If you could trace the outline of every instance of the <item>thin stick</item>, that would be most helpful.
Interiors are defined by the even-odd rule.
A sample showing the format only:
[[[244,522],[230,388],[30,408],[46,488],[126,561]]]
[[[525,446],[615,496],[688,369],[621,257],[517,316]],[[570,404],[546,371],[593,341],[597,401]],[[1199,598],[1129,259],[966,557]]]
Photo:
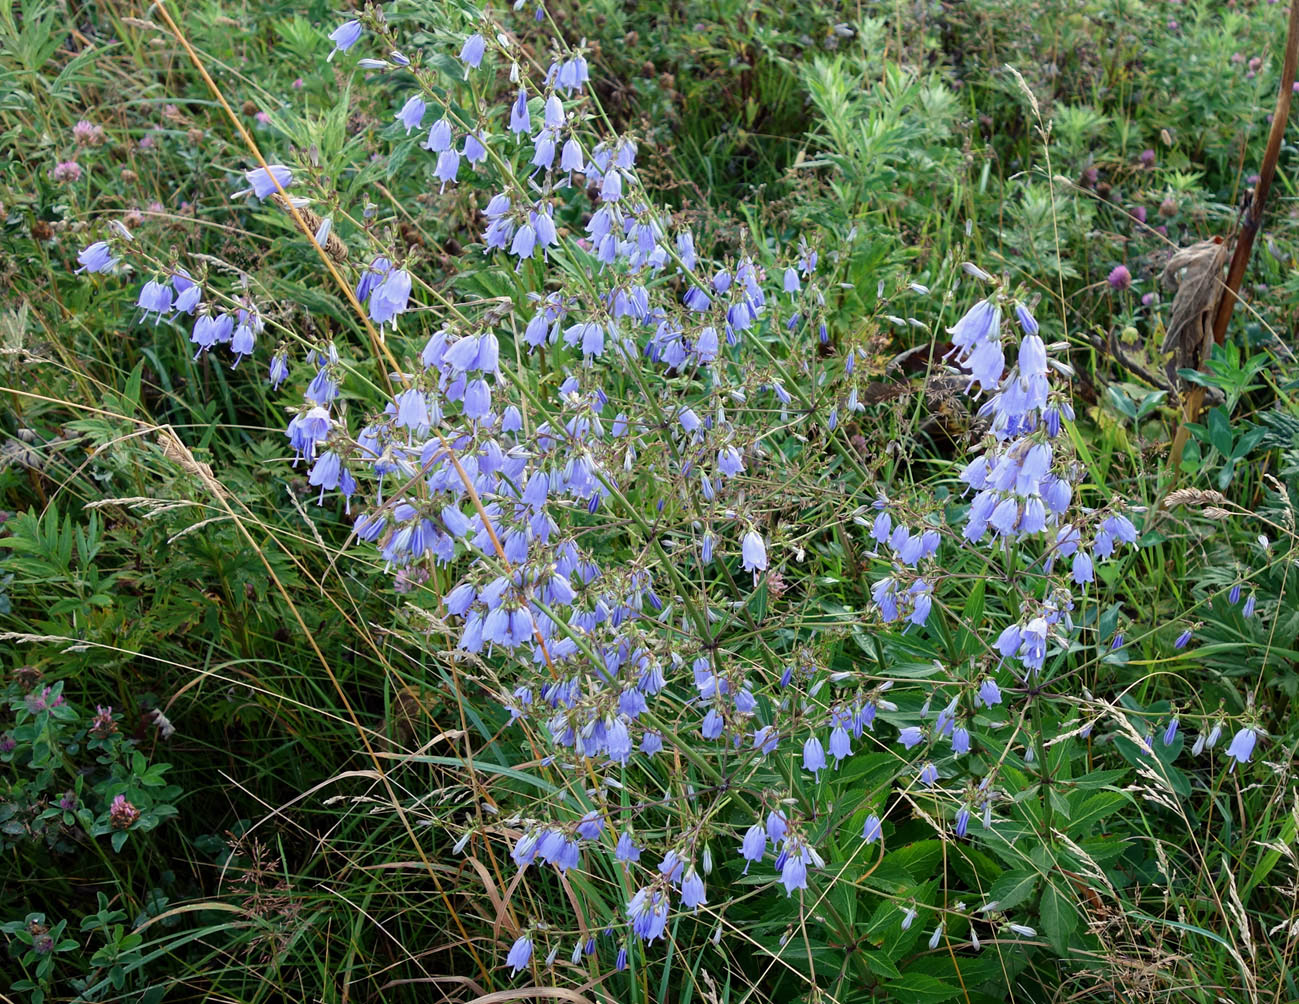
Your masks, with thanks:
[[[1273,180],[1290,110],[1294,82],[1299,64],[1299,0],[1294,0],[1290,8],[1285,55],[1278,94],[1263,160],[1251,202],[1245,213],[1231,261],[1225,285],[1214,320],[1213,333],[1215,345],[1222,345],[1253,246],[1261,226],[1264,206]],[[1198,420],[1203,407],[1204,387],[1197,385],[1189,392],[1184,406],[1182,423],[1178,428],[1170,454],[1171,478],[1177,478],[1185,445],[1189,437],[1188,423]]]

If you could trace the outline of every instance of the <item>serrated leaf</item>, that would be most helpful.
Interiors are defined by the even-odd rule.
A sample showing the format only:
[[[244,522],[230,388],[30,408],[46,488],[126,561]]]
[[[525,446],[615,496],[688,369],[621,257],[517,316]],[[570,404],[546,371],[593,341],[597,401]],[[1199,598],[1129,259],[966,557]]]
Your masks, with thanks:
[[[868,969],[876,975],[886,979],[902,979],[902,974],[884,953],[862,950],[861,955]]]
[[[1034,891],[1040,877],[1037,872],[1026,869],[1013,869],[1004,873],[993,883],[988,892],[988,901],[995,901],[1004,909],[1010,909],[1028,899]]]
[[[1075,793],[1071,796],[1070,832],[1075,834],[1084,833],[1090,824],[1112,813],[1120,806],[1127,802],[1127,796],[1119,792],[1101,791],[1086,795]]]
[[[915,971],[908,971],[901,979],[887,984],[885,988],[894,993],[898,998],[911,1004],[936,1004],[961,997],[963,992],[959,986],[943,982],[927,974]]]
[[[1052,946],[1059,955],[1066,954],[1070,940],[1079,923],[1078,911],[1071,897],[1053,884],[1048,884],[1044,889],[1040,908],[1040,912],[1043,929]]]

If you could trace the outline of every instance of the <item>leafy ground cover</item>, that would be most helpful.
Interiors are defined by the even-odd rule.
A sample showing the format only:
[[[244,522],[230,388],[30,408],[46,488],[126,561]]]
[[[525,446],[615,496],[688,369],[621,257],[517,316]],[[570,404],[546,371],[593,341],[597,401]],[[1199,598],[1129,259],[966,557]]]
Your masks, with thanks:
[[[1299,304],[1293,146],[1284,144],[1261,232],[1224,343],[1169,355],[1214,302],[1242,210],[1250,206],[1281,78],[1288,11],[1268,2],[687,3],[286,5],[25,2],[0,12],[4,304],[0,314],[0,816],[6,985],[19,1000],[763,1001],[1293,1000],[1297,885],[1295,503],[1299,422],[1291,338]],[[1191,388],[1205,391],[1179,461],[1169,454]]]

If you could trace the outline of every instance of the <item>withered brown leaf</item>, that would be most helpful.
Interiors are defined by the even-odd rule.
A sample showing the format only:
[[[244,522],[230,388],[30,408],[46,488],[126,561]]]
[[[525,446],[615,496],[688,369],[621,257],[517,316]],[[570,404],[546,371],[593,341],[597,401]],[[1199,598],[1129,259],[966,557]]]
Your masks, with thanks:
[[[1161,280],[1175,290],[1171,315],[1160,351],[1166,355],[1165,370],[1171,387],[1183,384],[1177,370],[1185,368],[1198,369],[1209,353],[1213,340],[1213,322],[1224,287],[1221,272],[1226,261],[1227,245],[1219,239],[1210,239],[1178,250],[1164,268]]]

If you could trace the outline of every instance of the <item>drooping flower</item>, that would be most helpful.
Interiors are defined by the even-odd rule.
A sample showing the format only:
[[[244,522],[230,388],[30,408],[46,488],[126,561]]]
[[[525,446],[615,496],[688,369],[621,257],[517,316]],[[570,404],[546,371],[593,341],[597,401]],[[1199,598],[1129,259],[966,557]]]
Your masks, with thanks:
[[[393,322],[395,318],[406,310],[412,286],[411,275],[405,269],[390,269],[379,284],[370,291],[368,309],[370,319],[381,326]]]
[[[77,260],[81,267],[76,270],[76,275],[82,272],[99,273],[109,272],[119,259],[112,256],[110,245],[105,240],[92,243],[78,254]]]
[[[693,866],[686,870],[681,885],[681,901],[683,906],[692,909],[696,909],[707,902],[705,885],[703,880]]]
[[[528,967],[533,951],[533,941],[526,933],[515,940],[507,956],[506,962],[511,968],[511,975],[516,975]]]
[[[293,182],[292,172],[288,167],[278,164],[272,164],[264,168],[259,167],[245,172],[246,179],[254,195],[259,199],[264,199],[277,191],[277,182],[280,189],[287,189]]]
[[[851,744],[848,732],[841,724],[832,730],[829,743],[829,751],[834,758],[836,767],[845,758],[852,754]]]
[[[634,934],[647,943],[664,936],[668,911],[668,901],[666,893],[659,891],[653,891],[648,887],[641,887],[626,906],[626,913]]]
[[[342,23],[330,33],[329,37],[334,43],[334,47],[327,57],[328,62],[339,52],[344,52],[351,48],[359,39],[363,30],[359,20],[352,19]]]
[[[409,98],[395,116],[405,128],[407,136],[414,129],[419,127],[426,110],[426,104],[420,96],[414,95]]]
[[[458,58],[468,67],[474,69],[478,69],[485,53],[486,43],[484,38],[480,33],[475,33],[467,38],[463,44]]]
[[[1253,728],[1247,727],[1239,730],[1235,735],[1226,752],[1229,757],[1234,758],[1231,768],[1232,772],[1238,764],[1249,763],[1257,741],[1257,733]]]
[[[452,148],[453,136],[450,123],[444,116],[431,126],[423,148],[436,153],[442,153]]]
[[[526,88],[520,86],[517,96],[511,107],[509,128],[513,134],[530,133],[531,129]]]
[[[744,873],[747,874],[749,866],[754,862],[761,860],[764,855],[766,844],[766,836],[763,826],[759,823],[754,823],[746,832],[741,844],[740,855],[746,862]]]
[[[826,768],[827,763],[823,747],[819,739],[814,735],[806,740],[803,749],[803,768],[819,776],[819,771]]]
[[[149,280],[142,288],[138,297],[137,305],[143,312],[141,320],[146,320],[151,313],[155,315],[154,324],[158,323],[164,315],[170,313],[172,308],[172,289],[167,283],[154,280]]]
[[[742,540],[742,558],[744,570],[757,573],[768,568],[768,563],[765,542],[762,536],[754,529],[750,529],[744,536]]]

